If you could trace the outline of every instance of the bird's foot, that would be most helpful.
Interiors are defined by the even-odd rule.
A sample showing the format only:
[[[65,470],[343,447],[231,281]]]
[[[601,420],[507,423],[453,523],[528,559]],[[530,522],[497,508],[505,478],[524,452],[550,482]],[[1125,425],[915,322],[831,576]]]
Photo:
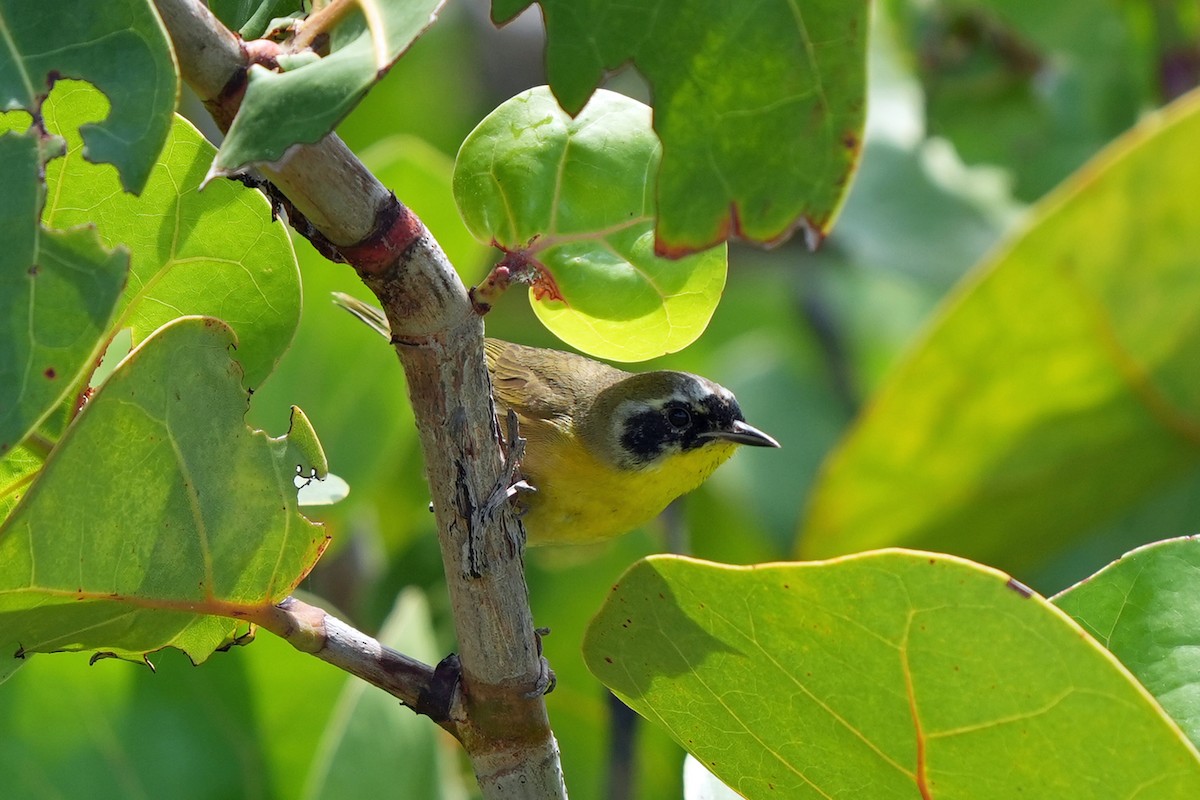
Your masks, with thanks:
[[[543,654],[543,647],[542,638],[550,634],[550,627],[541,627],[534,630],[537,650],[540,661],[540,668],[539,675],[532,690],[524,696],[529,697],[535,697],[550,694],[556,687],[556,675],[550,667],[549,662]]]

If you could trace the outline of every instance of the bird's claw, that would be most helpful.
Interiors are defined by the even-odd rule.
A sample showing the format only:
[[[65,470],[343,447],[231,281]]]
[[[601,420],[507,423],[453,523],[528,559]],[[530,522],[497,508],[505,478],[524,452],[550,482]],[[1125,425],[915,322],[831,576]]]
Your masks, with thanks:
[[[542,638],[550,634],[550,629],[546,627],[538,627],[534,632],[537,650],[540,661],[540,667],[539,674],[533,689],[525,694],[528,699],[549,694],[555,690],[557,681],[555,673],[550,667],[548,659],[543,654],[543,647]]]

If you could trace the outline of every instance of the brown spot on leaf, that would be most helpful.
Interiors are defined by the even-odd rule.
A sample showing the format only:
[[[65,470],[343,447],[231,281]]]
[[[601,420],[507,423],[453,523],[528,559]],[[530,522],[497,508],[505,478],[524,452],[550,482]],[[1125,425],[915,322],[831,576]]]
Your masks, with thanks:
[[[52,367],[48,367],[44,370],[43,374],[46,378],[50,380],[54,380],[57,376],[56,370]]]

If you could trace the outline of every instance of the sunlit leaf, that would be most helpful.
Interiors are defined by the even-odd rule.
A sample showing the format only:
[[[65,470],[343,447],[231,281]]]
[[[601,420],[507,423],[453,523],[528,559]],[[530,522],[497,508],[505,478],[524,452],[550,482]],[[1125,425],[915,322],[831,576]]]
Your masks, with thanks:
[[[1200,793],[1200,755],[1131,675],[1063,613],[1002,573],[952,557],[911,551],[883,551],[829,562],[732,567],[670,556],[655,556],[635,564],[616,586],[590,628],[584,646],[589,668],[628,704],[663,727],[724,782],[748,798],[823,798],[861,796],[867,786],[870,798],[961,797],[985,800],[1017,797],[1189,797]]]
[[[925,337],[875,395],[856,426],[826,464],[799,546],[803,557],[821,557],[901,543],[953,552],[1019,570],[1069,545],[1074,537],[1120,514],[1183,478],[1200,463],[1200,373],[1193,368],[1200,338],[1200,211],[1193,188],[1200,183],[1200,163],[1191,153],[1200,131],[1200,96],[1194,96],[1146,122],[1082,170],[1036,210],[1025,231],[974,274],[945,305]]]
[[[602,90],[574,120],[561,109],[545,87],[519,94],[488,116],[464,142],[455,165],[454,192],[466,225],[477,239],[503,248],[511,264],[532,264],[541,274],[530,290],[536,314],[548,328],[570,345],[595,355],[619,361],[638,361],[684,348],[704,331],[726,283],[726,256],[724,246],[674,261],[654,254],[654,212],[651,178],[657,170],[660,149],[650,126],[650,108],[618,94]]]
[[[107,246],[124,245],[132,255],[131,277],[121,300],[115,327],[131,329],[135,345],[170,319],[190,314],[214,316],[232,325],[240,342],[236,356],[252,389],[263,382],[292,340],[299,317],[300,285],[293,249],[283,224],[273,219],[268,201],[260,193],[230,181],[215,181],[200,192],[200,186],[214,149],[190,123],[176,116],[164,151],[138,198],[120,192],[111,170],[84,161],[75,128],[88,120],[104,116],[105,99],[83,84],[60,84],[45,110],[47,124],[68,141],[68,155],[47,165],[47,180],[52,189],[45,209],[45,224],[57,228],[93,222]]]

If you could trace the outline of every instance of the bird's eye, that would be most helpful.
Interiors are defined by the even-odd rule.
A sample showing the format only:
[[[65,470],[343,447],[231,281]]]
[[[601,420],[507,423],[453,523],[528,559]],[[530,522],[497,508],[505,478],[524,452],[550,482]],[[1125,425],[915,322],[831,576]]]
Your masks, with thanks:
[[[667,420],[674,428],[681,429],[688,427],[691,422],[691,414],[684,408],[675,406],[667,410]]]

